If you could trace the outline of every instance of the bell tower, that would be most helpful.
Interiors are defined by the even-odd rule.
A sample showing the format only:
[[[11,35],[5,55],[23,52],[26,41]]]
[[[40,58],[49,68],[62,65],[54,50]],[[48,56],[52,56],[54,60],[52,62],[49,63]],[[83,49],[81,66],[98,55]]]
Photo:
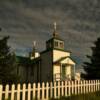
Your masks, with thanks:
[[[59,36],[57,30],[57,26],[56,22],[54,22],[54,26],[53,37],[47,41],[46,42],[46,48],[47,50],[51,49],[55,49],[64,50],[64,42]]]

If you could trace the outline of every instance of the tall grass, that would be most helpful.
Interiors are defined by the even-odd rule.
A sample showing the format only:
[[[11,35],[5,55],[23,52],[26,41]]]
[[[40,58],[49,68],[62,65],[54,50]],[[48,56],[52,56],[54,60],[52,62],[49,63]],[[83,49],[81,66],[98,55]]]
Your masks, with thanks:
[[[62,97],[58,99],[55,99],[53,98],[49,100],[100,100],[100,91],[98,92],[85,94],[75,95],[68,97]]]

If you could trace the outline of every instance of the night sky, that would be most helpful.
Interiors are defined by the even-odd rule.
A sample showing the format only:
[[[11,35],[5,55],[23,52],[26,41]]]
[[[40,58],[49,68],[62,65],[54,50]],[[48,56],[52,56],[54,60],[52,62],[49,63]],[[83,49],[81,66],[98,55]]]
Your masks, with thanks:
[[[60,37],[65,40],[65,50],[73,52],[71,54],[73,59],[77,62],[77,69],[81,69],[84,61],[87,61],[86,56],[87,54],[91,55],[91,51],[90,47],[95,45],[93,45],[93,43],[100,35],[100,1],[98,0],[0,0],[0,28],[1,26],[2,30],[0,33],[0,38],[1,38],[8,35],[10,36],[9,43],[9,44],[14,51],[19,55],[27,55],[30,50],[32,49],[32,45],[33,41],[37,41],[37,44],[36,49],[39,51],[43,51],[45,48],[45,41],[51,38],[52,37],[53,29],[53,23],[57,21],[57,33],[58,31]]]

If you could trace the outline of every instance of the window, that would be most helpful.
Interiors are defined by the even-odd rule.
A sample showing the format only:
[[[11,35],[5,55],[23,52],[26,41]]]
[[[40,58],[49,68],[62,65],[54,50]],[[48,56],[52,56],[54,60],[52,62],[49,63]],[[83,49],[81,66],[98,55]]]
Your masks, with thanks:
[[[60,48],[63,48],[63,44],[64,43],[60,42]]]
[[[64,65],[62,65],[62,77],[64,78],[66,75],[66,66]]]
[[[58,43],[59,42],[55,41],[55,47],[58,47]]]

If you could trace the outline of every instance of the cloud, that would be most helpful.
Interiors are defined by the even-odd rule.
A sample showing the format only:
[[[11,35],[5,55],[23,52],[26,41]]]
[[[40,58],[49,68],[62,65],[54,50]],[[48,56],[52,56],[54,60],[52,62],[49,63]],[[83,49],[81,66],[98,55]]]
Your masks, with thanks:
[[[10,37],[9,43],[13,49],[14,48],[17,52],[18,53],[25,53],[28,51],[27,48],[32,48],[32,41],[36,40],[37,42],[37,50],[41,51],[45,49],[45,41],[49,39],[52,35],[53,29],[53,22],[57,21],[57,30],[59,34],[65,41],[65,49],[69,51],[69,50],[72,51],[72,57],[73,55],[77,61],[77,58],[80,63],[79,66],[83,64],[81,63],[86,60],[85,54],[91,54],[90,46],[91,47],[93,42],[93,40],[94,42],[99,35],[100,30],[99,26],[100,20],[100,12],[99,14],[100,8],[97,0],[89,0],[87,3],[87,0],[53,0],[52,2],[48,0],[21,0],[21,3],[19,0],[15,2],[12,0],[13,2],[5,0],[2,0],[1,4],[0,2],[0,27],[2,27],[2,32],[0,32],[0,37],[2,37],[6,35],[10,35],[11,39]]]

